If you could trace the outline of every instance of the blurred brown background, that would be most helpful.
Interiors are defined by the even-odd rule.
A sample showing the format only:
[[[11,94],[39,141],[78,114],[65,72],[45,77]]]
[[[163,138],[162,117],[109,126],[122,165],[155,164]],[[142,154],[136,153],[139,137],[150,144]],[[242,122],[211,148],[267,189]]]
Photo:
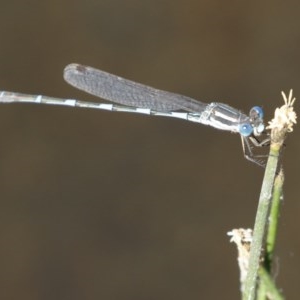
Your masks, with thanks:
[[[229,242],[226,232],[234,228],[253,226],[263,171],[243,158],[239,136],[200,125],[173,119],[81,109],[36,105],[0,105],[0,193],[1,197],[0,222],[0,295],[1,299],[42,300],[144,299],[239,299],[239,278],[235,246]],[[265,1],[256,3],[243,1],[168,1],[148,0],[26,1],[1,1],[0,18],[0,83],[3,90],[62,97],[98,100],[69,86],[63,81],[62,72],[65,65],[75,62],[93,66],[130,79],[207,102],[218,101],[227,103],[246,112],[254,105],[262,105],[269,121],[276,106],[283,104],[279,91],[294,88],[295,96],[299,98],[300,1]],[[298,182],[300,136],[297,128],[287,141],[284,160],[286,176],[285,199],[281,216],[276,259],[277,281],[289,299],[295,299],[299,293],[300,259],[299,254],[300,238],[298,233],[300,206],[296,190]]]

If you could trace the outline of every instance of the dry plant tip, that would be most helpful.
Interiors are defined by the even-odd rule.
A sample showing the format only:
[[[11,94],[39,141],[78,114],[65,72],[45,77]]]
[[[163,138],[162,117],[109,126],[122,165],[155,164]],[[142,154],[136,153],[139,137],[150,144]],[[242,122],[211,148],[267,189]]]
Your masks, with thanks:
[[[294,110],[293,106],[296,99],[293,95],[293,90],[291,89],[287,98],[286,94],[282,91],[281,93],[285,104],[279,108],[276,108],[274,118],[269,122],[269,126],[266,128],[272,130],[279,131],[292,132],[293,130],[293,125],[297,123],[296,120],[297,116]]]
[[[249,263],[250,249],[252,241],[252,229],[244,229],[242,228],[238,229],[234,229],[226,234],[231,237],[230,242],[234,242],[237,246],[238,254],[238,263],[240,271],[241,292],[242,290],[243,292],[243,284],[246,278],[248,271]]]

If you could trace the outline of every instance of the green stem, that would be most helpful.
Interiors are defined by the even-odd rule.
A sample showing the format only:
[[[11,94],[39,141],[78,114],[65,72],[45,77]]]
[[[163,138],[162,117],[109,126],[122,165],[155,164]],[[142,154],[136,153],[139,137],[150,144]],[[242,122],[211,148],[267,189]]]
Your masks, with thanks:
[[[269,272],[271,271],[271,267],[274,251],[278,227],[279,213],[280,205],[281,201],[284,178],[283,171],[281,170],[279,174],[276,177],[274,184],[273,197],[271,209],[270,211],[269,222],[268,230],[266,240],[266,250],[264,264],[267,271]]]
[[[270,212],[266,240],[266,244],[265,255],[263,265],[264,263],[264,269],[258,273],[260,274],[259,278],[259,284],[257,296],[257,300],[265,300],[270,293],[270,287],[272,288],[272,292],[275,288],[277,294],[280,294],[276,288],[274,283],[272,282],[273,285],[271,287],[265,279],[266,273],[270,277],[271,270],[276,238],[278,226],[280,204],[282,195],[282,191],[284,179],[283,171],[282,169],[276,177],[274,184],[272,201],[271,208]],[[272,299],[281,299],[283,298],[276,298],[275,295]]]
[[[269,123],[268,129],[271,129],[271,140],[270,151],[263,181],[256,217],[250,251],[247,275],[243,287],[243,300],[254,300],[257,293],[257,286],[258,272],[260,264],[262,252],[264,248],[264,240],[268,225],[269,212],[273,215],[271,217],[273,219],[269,228],[269,233],[267,243],[267,270],[264,269],[269,277],[273,254],[277,229],[277,225],[279,206],[279,199],[277,204],[274,205],[274,209],[270,212],[271,200],[273,185],[278,164],[279,155],[287,133],[293,131],[293,126],[296,122],[297,117],[293,107],[295,99],[291,89],[288,96],[282,92],[285,104],[279,108],[276,109],[274,117]],[[268,289],[265,283],[261,290],[266,294],[264,295],[259,292],[258,296],[262,299],[269,295]],[[279,183],[278,192],[274,186],[275,191],[274,196],[280,199],[282,183]],[[261,277],[266,277],[262,271]]]
[[[261,267],[259,270],[259,275],[261,282],[263,285],[266,292],[266,293],[262,299],[285,300],[284,299],[283,295],[279,292],[274,282],[269,273],[265,268]],[[268,296],[269,298],[266,297]]]
[[[274,180],[278,164],[278,158],[281,147],[282,146],[276,143],[272,143],[270,147],[270,152],[266,168],[262,186],[259,200],[257,212],[253,234],[253,240],[251,245],[249,263],[249,267],[246,279],[244,285],[243,300],[254,300],[256,295],[257,285],[257,279],[260,259],[261,257],[261,252],[263,248],[263,242],[267,228],[268,214],[270,210],[271,199]]]

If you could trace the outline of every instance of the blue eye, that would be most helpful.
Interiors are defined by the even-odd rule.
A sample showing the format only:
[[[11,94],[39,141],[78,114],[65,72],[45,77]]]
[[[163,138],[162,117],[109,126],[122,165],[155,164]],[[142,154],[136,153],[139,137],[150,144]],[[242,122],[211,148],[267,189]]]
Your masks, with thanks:
[[[264,115],[264,112],[262,108],[258,106],[254,106],[250,111],[250,113],[249,114],[251,119],[263,119]]]
[[[239,133],[243,136],[249,136],[251,135],[253,131],[253,127],[250,125],[252,124],[246,123],[242,124],[239,127]]]

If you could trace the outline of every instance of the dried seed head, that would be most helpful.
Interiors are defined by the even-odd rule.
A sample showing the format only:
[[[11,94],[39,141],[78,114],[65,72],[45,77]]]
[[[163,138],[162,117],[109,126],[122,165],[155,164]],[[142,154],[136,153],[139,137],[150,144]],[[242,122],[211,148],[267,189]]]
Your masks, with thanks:
[[[276,108],[274,118],[270,121],[268,126],[267,129],[271,129],[272,130],[271,139],[275,141],[276,142],[281,140],[279,139],[284,139],[285,134],[288,132],[292,132],[293,130],[293,125],[296,124],[296,120],[297,116],[294,110],[293,105],[296,99],[293,95],[293,90],[291,89],[289,93],[289,96],[287,97],[284,92],[281,92],[284,100],[285,104],[279,108]]]

